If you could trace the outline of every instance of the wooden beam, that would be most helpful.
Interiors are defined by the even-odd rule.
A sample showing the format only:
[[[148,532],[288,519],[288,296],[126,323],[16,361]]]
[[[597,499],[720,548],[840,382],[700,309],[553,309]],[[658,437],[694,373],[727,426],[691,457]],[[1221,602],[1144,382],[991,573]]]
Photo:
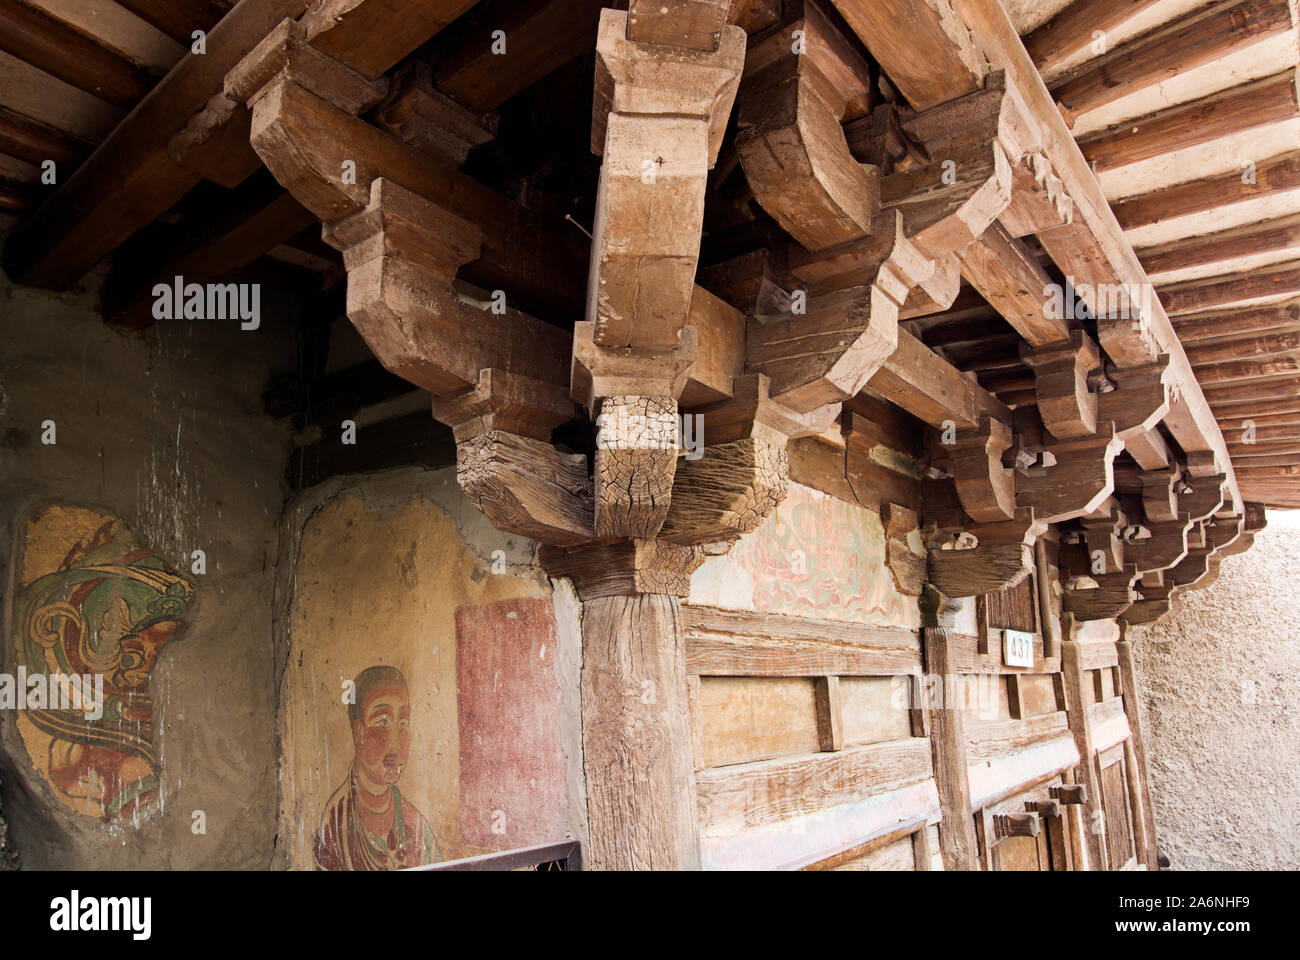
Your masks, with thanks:
[[[1292,399],[1300,396],[1300,377],[1286,377],[1259,383],[1241,383],[1210,385],[1206,392],[1207,399],[1217,407],[1228,404],[1253,403],[1264,400]]]
[[[115,0],[118,4],[167,35],[189,48],[192,43],[194,30],[209,31],[227,12],[226,7],[215,0]]]
[[[897,347],[877,373],[868,382],[868,386],[874,391],[919,419],[939,429],[950,419],[961,429],[976,429],[983,415],[1007,425],[1011,420],[1011,410],[980,387],[973,377],[963,373],[928,348],[917,338],[900,329],[897,338]]]
[[[1197,376],[1203,384],[1210,384],[1259,379],[1297,373],[1300,369],[1300,360],[1292,356],[1284,356],[1271,359],[1254,361],[1232,361],[1198,367]]]
[[[48,160],[54,160],[62,172],[68,172],[82,162],[94,149],[94,144],[66,132],[0,106],[0,153],[19,158],[37,166]]]
[[[1001,224],[994,224],[981,237],[979,242],[969,246],[960,254],[963,276],[998,312],[1026,342],[1035,347],[1058,345],[1069,341],[1070,327],[1063,318],[1049,316],[1045,306],[1048,300],[1044,293],[1053,282],[1022,241],[1012,239]]]
[[[1216,416],[1225,430],[1234,425],[1239,428],[1242,420],[1252,419],[1259,424],[1294,422],[1292,418],[1300,419],[1300,397],[1288,400],[1265,401],[1253,404],[1245,411],[1240,405],[1216,408]]]
[[[300,20],[306,31],[306,39],[313,47],[371,79],[379,77],[475,4],[476,0],[317,0]]]
[[[1293,353],[1300,349],[1300,331],[1258,336],[1217,342],[1188,349],[1188,356],[1194,367],[1227,361],[1247,359]]]
[[[1129,41],[1060,78],[1052,83],[1052,90],[1067,117],[1075,117],[1113,102],[1126,95],[1206,64],[1292,28],[1289,0],[1239,0],[1216,3],[1201,14],[1178,19],[1168,25]]]
[[[1264,298],[1300,294],[1300,260],[1233,275],[1187,281],[1159,288],[1160,297],[1171,315],[1184,314]]]
[[[627,38],[635,42],[667,45],[702,51],[716,51],[730,13],[731,0],[630,0]]]
[[[983,83],[986,65],[974,41],[946,0],[931,3],[908,0],[832,0],[853,30],[867,45],[893,84],[919,111],[976,92]],[[917,50],[926,51],[926,56],[914,55]]]
[[[1096,31],[1107,34],[1161,0],[1073,0],[1049,20],[1028,34],[1024,40],[1027,51],[1041,73],[1046,76],[1058,65],[1094,44]]]
[[[77,88],[93,94],[110,103],[124,107],[133,107],[153,86],[153,78],[144,70],[40,9],[16,0],[0,0],[0,48]]]
[[[434,66],[434,83],[438,90],[476,111],[493,110],[559,67],[594,47],[601,10],[608,4],[603,0],[484,0],[435,38],[429,58]],[[505,53],[494,52],[494,32],[505,31]]]
[[[1279,304],[1179,317],[1172,322],[1179,335],[1187,343],[1210,340],[1231,336],[1243,336],[1287,329],[1300,325],[1300,299]]]
[[[1244,84],[1183,104],[1167,108],[1089,135],[1080,140],[1080,146],[1086,159],[1102,172],[1231,136],[1239,135],[1261,127],[1297,118],[1296,72],[1295,68],[1264,79]]]
[[[1245,176],[1246,171],[1237,169],[1212,177],[1192,180],[1153,192],[1117,201],[1113,206],[1115,215],[1123,230],[1129,230],[1192,214],[1206,213],[1228,205],[1300,188],[1300,151],[1291,151],[1256,163],[1252,177]]]
[[[66,289],[129,236],[164,213],[200,181],[197,176],[172,164],[167,154],[168,140],[221,89],[225,74],[280,21],[301,14],[308,0],[245,0],[208,33],[205,55],[187,54],[33,217],[12,232],[5,250],[5,266],[10,275],[25,284]]]
[[[1168,243],[1139,249],[1137,253],[1148,273],[1155,275],[1211,265],[1241,258],[1277,255],[1286,251],[1300,251],[1300,214],[1281,218],[1266,220],[1227,230],[1182,238]]]

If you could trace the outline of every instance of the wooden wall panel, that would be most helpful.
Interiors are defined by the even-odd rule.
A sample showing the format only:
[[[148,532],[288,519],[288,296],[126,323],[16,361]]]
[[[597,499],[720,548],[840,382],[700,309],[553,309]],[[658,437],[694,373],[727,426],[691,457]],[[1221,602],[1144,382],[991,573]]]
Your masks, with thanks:
[[[1017,678],[1020,688],[1020,695],[1026,718],[1056,712],[1058,708],[1054,679],[1051,675],[1041,674],[1021,674]]]
[[[844,741],[846,745],[873,743],[905,738],[911,736],[911,722],[905,699],[899,697],[899,686],[893,678],[883,677],[865,678],[842,678],[839,683]],[[895,702],[896,698],[902,699],[900,703]]]
[[[702,677],[700,684],[699,700],[702,756],[701,765],[706,768],[813,752],[819,749],[813,694],[813,681],[805,678]]]
[[[1133,856],[1132,835],[1127,787],[1123,762],[1115,762],[1101,769],[1102,804],[1105,816],[1105,841],[1111,869],[1120,869]]]
[[[986,594],[984,599],[989,628],[993,630],[1000,629],[1009,629],[1031,632],[1038,632],[1037,607],[1037,599],[1033,582],[1035,577],[1029,576],[1016,585],[995,593]]]
[[[913,842],[910,836],[885,845],[862,856],[849,860],[830,869],[838,871],[867,871],[912,870],[916,869],[916,862],[913,850]]]

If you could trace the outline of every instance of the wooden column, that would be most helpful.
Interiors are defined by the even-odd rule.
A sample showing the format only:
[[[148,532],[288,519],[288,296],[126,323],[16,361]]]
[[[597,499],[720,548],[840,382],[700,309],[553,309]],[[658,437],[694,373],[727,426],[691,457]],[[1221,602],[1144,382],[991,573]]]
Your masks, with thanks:
[[[946,701],[930,712],[931,729],[930,736],[935,779],[942,815],[940,830],[940,846],[945,870],[974,870],[978,868],[978,848],[972,815],[963,714]],[[929,678],[936,678],[946,688],[950,679],[956,675],[954,615],[958,606],[928,583],[920,600],[924,620],[923,641],[924,667]]]
[[[1064,631],[1069,638],[1061,644],[1062,666],[1066,690],[1068,720],[1080,757],[1080,781],[1086,789],[1087,797],[1082,807],[1082,844],[1087,860],[1086,869],[1104,869],[1103,835],[1100,829],[1101,794],[1091,733],[1087,721],[1087,708],[1090,701],[1081,666],[1078,644],[1073,637],[1073,616],[1067,613],[1063,618]]]
[[[543,546],[540,557],[549,574],[571,577],[583,604],[583,662],[581,684],[583,762],[587,795],[589,846],[584,855],[590,869],[700,869],[693,747],[680,601],[689,588],[689,575],[704,558],[701,549],[644,541],[618,541],[566,550]]]
[[[1124,708],[1132,736],[1126,748],[1126,757],[1130,763],[1130,788],[1135,796],[1134,812],[1135,830],[1135,846],[1139,858],[1150,870],[1158,869],[1158,847],[1154,816],[1149,787],[1148,770],[1137,698],[1138,694],[1131,641],[1127,639],[1127,624],[1120,620],[1121,638],[1116,645]]]

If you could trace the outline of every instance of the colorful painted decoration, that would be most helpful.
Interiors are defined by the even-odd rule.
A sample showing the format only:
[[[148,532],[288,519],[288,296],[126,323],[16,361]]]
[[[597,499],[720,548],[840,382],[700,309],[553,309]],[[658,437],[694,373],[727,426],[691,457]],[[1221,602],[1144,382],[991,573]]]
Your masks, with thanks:
[[[408,762],[410,747],[410,705],[407,681],[401,671],[391,666],[370,666],[356,677],[347,706],[355,753],[348,777],[333,793],[322,816],[314,847],[315,864],[322,870],[394,870],[437,862],[440,858],[438,844],[428,821],[412,803],[402,797],[398,784]]]
[[[163,646],[177,635],[194,603],[194,586],[137,542],[120,520],[83,509],[52,507],[28,526],[21,581],[16,598],[13,640],[17,670],[18,727],[33,763],[62,803],[79,813],[138,825],[157,811],[160,804],[159,762],[154,741],[154,710],[149,691],[151,672]]]

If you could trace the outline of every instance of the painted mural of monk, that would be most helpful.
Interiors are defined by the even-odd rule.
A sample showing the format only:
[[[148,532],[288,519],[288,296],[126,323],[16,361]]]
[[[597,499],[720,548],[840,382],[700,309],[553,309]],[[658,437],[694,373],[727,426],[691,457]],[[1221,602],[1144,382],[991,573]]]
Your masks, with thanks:
[[[355,754],[348,778],[333,793],[323,814],[313,849],[317,867],[324,870],[393,870],[437,862],[441,856],[430,824],[411,802],[403,798],[397,785],[409,758],[409,698],[407,682],[399,669],[374,665],[362,671],[355,680],[354,702],[347,704]]]

